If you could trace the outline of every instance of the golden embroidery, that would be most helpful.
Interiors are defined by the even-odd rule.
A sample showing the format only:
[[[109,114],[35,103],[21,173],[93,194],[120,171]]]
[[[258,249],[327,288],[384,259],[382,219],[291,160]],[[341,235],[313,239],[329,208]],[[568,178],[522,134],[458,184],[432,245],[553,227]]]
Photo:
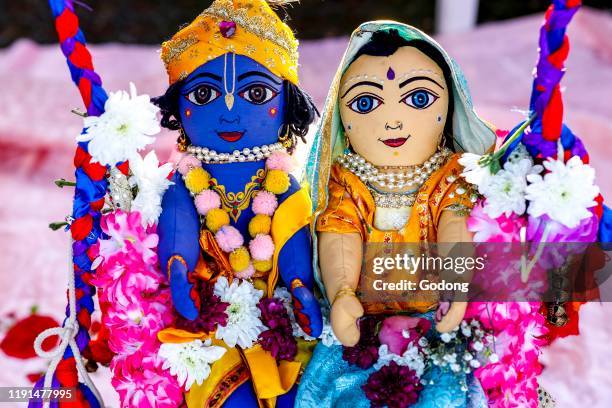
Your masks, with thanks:
[[[268,14],[249,16],[247,7],[234,9],[233,1],[229,0],[225,1],[216,1],[207,9],[201,15],[202,17],[207,15],[224,20],[233,21],[242,28],[251,33],[259,37],[270,41],[282,48],[290,55],[292,59],[297,60],[297,55],[298,41],[286,31],[277,28],[275,20]]]
[[[250,182],[245,185],[244,191],[235,193],[233,192],[226,192],[225,186],[218,184],[218,181],[214,177],[210,181],[210,187],[220,195],[221,199],[222,208],[227,211],[230,217],[236,222],[240,216],[242,211],[248,207],[251,200],[255,193],[261,189],[261,186],[265,177],[265,169],[259,169],[256,174],[252,177]]]
[[[198,42],[198,38],[194,34],[184,38],[180,38],[173,40],[168,41],[164,44],[166,49],[161,55],[163,62],[167,65],[171,62],[176,59],[186,50],[190,47]]]
[[[249,379],[249,372],[244,363],[240,363],[230,371],[227,374],[217,385],[212,393],[205,406],[212,408],[221,407],[226,400],[233,392],[237,388]]]

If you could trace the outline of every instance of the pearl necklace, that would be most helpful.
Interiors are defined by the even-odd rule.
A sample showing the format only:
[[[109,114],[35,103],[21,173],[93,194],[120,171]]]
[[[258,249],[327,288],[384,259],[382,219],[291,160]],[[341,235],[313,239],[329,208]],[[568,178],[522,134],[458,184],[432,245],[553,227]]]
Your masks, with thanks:
[[[412,185],[420,185],[427,180],[432,173],[440,168],[451,154],[449,149],[444,148],[438,151],[422,164],[418,165],[402,167],[376,167],[360,155],[353,152],[347,152],[337,160],[342,166],[357,176],[366,184],[376,183],[378,186],[393,189],[400,189]],[[400,171],[381,172],[381,170],[389,170],[395,168]]]
[[[251,162],[260,161],[266,159],[274,152],[286,150],[282,143],[278,142],[272,144],[252,147],[239,150],[235,150],[231,153],[219,153],[214,150],[204,147],[191,145],[187,147],[187,153],[193,156],[199,160],[209,164],[244,162]]]

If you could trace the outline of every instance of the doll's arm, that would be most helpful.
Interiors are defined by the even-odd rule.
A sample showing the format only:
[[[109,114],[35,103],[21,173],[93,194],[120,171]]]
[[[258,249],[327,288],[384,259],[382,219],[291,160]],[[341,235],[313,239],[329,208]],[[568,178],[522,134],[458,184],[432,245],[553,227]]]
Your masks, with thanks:
[[[359,341],[360,333],[357,321],[365,312],[354,292],[358,285],[362,264],[363,243],[359,233],[344,233],[322,232],[319,236],[319,262],[327,296],[331,304],[330,320],[334,332],[339,341],[346,346],[354,346]]]
[[[162,200],[162,212],[159,219],[157,231],[159,236],[158,254],[162,271],[168,274],[174,308],[184,317],[191,320],[197,318],[198,312],[195,293],[192,293],[193,286],[189,279],[189,272],[194,270],[200,255],[199,238],[199,218],[191,197],[180,176],[177,172],[173,178],[174,184],[169,187]]]
[[[438,226],[438,243],[449,243],[472,242],[472,235],[467,228],[467,216],[459,215],[455,211],[445,210],[441,214]],[[436,329],[440,332],[447,332],[452,330],[460,324],[464,317],[467,306],[467,302],[457,302],[450,303],[450,308],[446,311],[436,325]]]
[[[321,333],[322,329],[322,323],[321,310],[318,301],[313,293],[313,285],[312,244],[309,227],[305,226],[294,234],[283,247],[280,253],[279,260],[279,271],[284,283],[291,292],[293,297],[294,311],[298,323],[307,334],[314,337],[318,337]]]

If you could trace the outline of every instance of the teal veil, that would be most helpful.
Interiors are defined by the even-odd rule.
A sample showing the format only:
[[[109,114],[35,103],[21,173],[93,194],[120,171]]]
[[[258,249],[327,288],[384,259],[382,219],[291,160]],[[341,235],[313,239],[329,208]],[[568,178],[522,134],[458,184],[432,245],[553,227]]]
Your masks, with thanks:
[[[495,133],[493,128],[477,116],[473,109],[471,98],[466,81],[459,67],[447,53],[434,39],[412,26],[392,21],[375,21],[362,24],[352,34],[347,48],[331,85],[306,166],[306,177],[311,189],[311,195],[315,217],[312,226],[314,245],[314,254],[313,258],[315,274],[318,283],[322,287],[318,266],[317,243],[315,230],[316,216],[327,207],[327,186],[329,179],[331,166],[337,157],[343,154],[347,144],[339,114],[338,97],[340,80],[362,46],[369,42],[374,32],[396,30],[406,41],[421,40],[433,45],[442,55],[451,73],[452,81],[451,85],[454,110],[452,119],[453,143],[456,151],[483,154],[495,143]]]

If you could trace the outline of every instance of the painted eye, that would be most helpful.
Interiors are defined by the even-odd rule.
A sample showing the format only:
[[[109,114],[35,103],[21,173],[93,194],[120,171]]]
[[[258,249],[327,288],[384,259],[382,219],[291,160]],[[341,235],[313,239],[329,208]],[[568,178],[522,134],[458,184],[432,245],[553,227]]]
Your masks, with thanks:
[[[200,85],[186,95],[187,99],[191,102],[197,105],[204,105],[208,104],[218,98],[222,94],[218,90],[209,85]]]
[[[239,93],[240,96],[249,102],[258,105],[264,104],[268,102],[278,95],[278,92],[267,86],[259,84],[255,84],[248,87]]]
[[[416,109],[425,109],[432,105],[439,97],[431,92],[427,90],[422,89],[418,89],[413,91],[407,95],[402,100],[402,102]]]
[[[365,94],[356,97],[348,104],[349,108],[354,111],[361,114],[365,114],[371,112],[377,108],[383,103],[382,100],[372,95]]]

